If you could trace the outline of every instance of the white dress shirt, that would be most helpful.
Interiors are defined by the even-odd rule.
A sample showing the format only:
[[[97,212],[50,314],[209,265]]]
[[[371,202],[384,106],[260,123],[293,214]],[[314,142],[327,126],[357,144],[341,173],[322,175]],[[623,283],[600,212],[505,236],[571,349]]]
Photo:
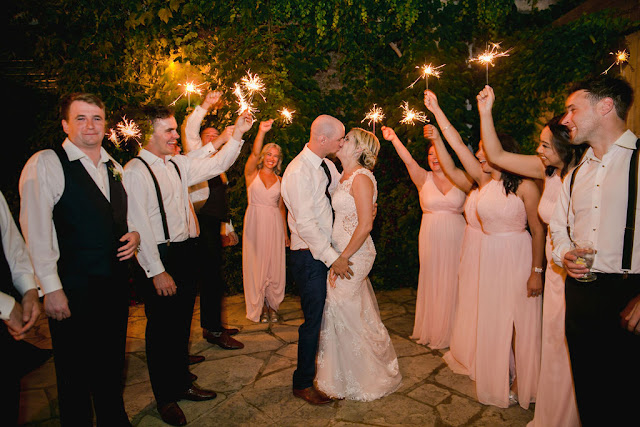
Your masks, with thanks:
[[[65,188],[65,181],[63,169],[57,154],[52,150],[42,150],[33,155],[28,161],[22,171],[19,183],[19,189],[21,197],[20,222],[34,267],[36,277],[40,284],[42,292],[46,294],[63,288],[57,270],[57,262],[60,255],[57,236],[53,220],[53,210],[56,203],[60,200]],[[96,167],[90,158],[68,139],[61,144],[70,161],[79,160],[107,200],[110,200],[110,191],[107,162],[112,161],[118,173],[123,176],[123,169],[102,147],[100,161]],[[129,230],[133,231],[132,225],[129,221]]]
[[[331,204],[325,194],[328,179],[321,165],[323,161],[328,165],[332,178],[329,191],[332,195],[340,180],[340,174],[332,162],[321,158],[314,153],[306,145],[300,154],[289,163],[282,178],[281,193],[288,210],[288,223],[291,234],[291,250],[309,249],[314,258],[323,262],[328,267],[332,265],[339,255],[331,246],[331,240],[333,216]]]
[[[586,152],[580,167],[576,173],[571,199],[569,199],[570,173],[564,181],[561,193],[550,223],[553,242],[553,258],[555,263],[561,266],[565,254],[570,250],[571,240],[591,240],[597,252],[592,269],[597,272],[610,273],[623,273],[621,263],[622,259],[623,239],[626,223],[630,158],[635,148],[637,137],[628,129],[609,149],[599,160],[590,147]],[[640,273],[640,214],[637,204],[636,211],[636,222],[631,273]],[[570,226],[572,237],[567,234],[567,222]],[[640,185],[638,199],[640,203]]]
[[[32,264],[24,241],[14,221],[3,194],[0,191],[0,228],[2,243],[4,254],[10,269],[12,281],[15,288],[22,295],[32,289],[36,289],[36,284]],[[0,319],[4,320],[8,320],[15,304],[15,298],[0,291]]]
[[[169,156],[164,160],[144,149],[139,154],[149,165],[153,171],[161,190],[169,233],[169,241],[174,242],[181,242],[198,235],[198,225],[188,195],[188,186],[208,180],[227,170],[238,158],[243,142],[232,139],[214,156],[205,158],[179,155]],[[129,210],[132,219],[136,224],[141,237],[141,249],[137,255],[140,264],[148,277],[153,277],[165,271],[158,252],[157,245],[166,242],[155,188],[152,177],[144,164],[138,159],[132,159],[125,165],[124,182],[130,199]],[[216,151],[210,143],[200,149],[212,153]],[[170,158],[179,167],[181,176],[179,176],[174,165],[169,162]]]
[[[200,129],[202,122],[208,111],[200,106],[196,106],[192,113],[186,118],[185,123],[183,139],[185,153],[191,153],[203,147],[203,143],[200,134]],[[208,199],[210,191],[207,182],[202,182],[189,187],[189,197],[197,210]]]

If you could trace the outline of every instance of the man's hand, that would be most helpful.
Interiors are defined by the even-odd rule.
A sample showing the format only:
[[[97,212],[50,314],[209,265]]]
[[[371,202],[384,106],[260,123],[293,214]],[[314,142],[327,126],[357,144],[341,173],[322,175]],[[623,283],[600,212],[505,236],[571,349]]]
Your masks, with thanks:
[[[60,289],[44,295],[44,309],[47,316],[59,321],[70,317],[71,313],[68,304],[68,300],[65,293],[63,289]]]
[[[385,126],[384,125],[381,129],[384,139],[388,141],[392,141],[393,139],[397,138],[397,136],[395,132],[392,128]]]
[[[138,247],[140,243],[140,237],[139,233],[134,231],[135,232],[129,232],[125,234],[120,238],[119,242],[128,242],[119,248],[117,255],[120,261],[124,261],[129,259],[134,256],[135,252]]]
[[[176,294],[177,288],[173,279],[166,271],[152,277],[153,283],[159,296],[172,296]]]
[[[218,91],[211,91],[206,94],[206,95],[204,100],[200,106],[206,110],[208,110],[219,102],[222,95],[222,93]]]
[[[349,280],[353,274],[353,272],[349,266],[354,264],[347,259],[341,256],[339,256],[334,262],[331,267],[332,271],[341,278]]]
[[[225,247],[233,246],[237,244],[238,244],[239,240],[238,234],[234,231],[230,233],[225,235],[221,235],[222,246]]]
[[[563,259],[563,264],[566,271],[568,275],[574,278],[581,278],[585,274],[589,272],[589,268],[586,268],[584,264],[578,264],[575,262],[579,256],[576,250],[571,250],[566,253]]]
[[[254,120],[251,114],[247,111],[240,115],[237,119],[235,123],[233,134],[233,138],[238,141],[242,140],[243,134],[249,130],[252,126]]]
[[[626,329],[631,332],[635,333],[636,335],[640,335],[640,299],[637,299],[634,306],[629,313],[624,318],[623,326],[626,322]]]
[[[495,95],[493,90],[490,86],[486,85],[484,89],[480,91],[477,96],[478,108],[480,113],[490,113],[495,99]]]
[[[542,278],[542,274],[538,273],[532,272],[527,282],[527,297],[537,297],[541,295],[543,290]]]
[[[17,340],[23,339],[28,331],[33,327],[41,312],[41,308],[39,303],[37,290],[31,289],[25,293],[22,299],[22,304],[16,302],[10,315],[10,319],[5,322],[11,335]]]

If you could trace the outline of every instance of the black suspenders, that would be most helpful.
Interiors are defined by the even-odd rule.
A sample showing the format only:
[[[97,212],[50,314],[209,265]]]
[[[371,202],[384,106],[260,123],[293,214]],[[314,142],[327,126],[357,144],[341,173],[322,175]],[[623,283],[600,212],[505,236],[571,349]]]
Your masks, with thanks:
[[[139,156],[135,157],[140,160],[145,165],[149,172],[152,178],[155,188],[162,222],[165,240],[168,246],[170,242],[170,237],[162,195],[157,179],[150,166],[144,159]],[[181,179],[181,174],[179,169],[177,165],[173,160],[168,160],[173,164],[180,179]]]
[[[631,270],[632,262],[636,212],[637,202],[638,174],[638,159],[640,155],[640,139],[636,140],[636,148],[631,156],[629,173],[628,188],[628,197],[627,214],[625,230],[623,242],[622,265],[622,270]],[[571,239],[569,220],[568,222],[572,191],[577,171],[583,165],[581,164],[572,171],[570,180],[569,195],[569,200],[567,214],[567,232],[570,239]]]

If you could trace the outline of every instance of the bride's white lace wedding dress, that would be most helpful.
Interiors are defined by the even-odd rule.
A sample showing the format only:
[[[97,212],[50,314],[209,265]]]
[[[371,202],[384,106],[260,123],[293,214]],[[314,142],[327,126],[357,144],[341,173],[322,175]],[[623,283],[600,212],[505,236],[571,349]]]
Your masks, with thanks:
[[[317,361],[316,383],[319,390],[332,397],[363,401],[370,401],[394,392],[399,386],[402,378],[399,370],[397,358],[388,333],[380,318],[377,302],[372,288],[367,276],[372,267],[376,254],[372,239],[369,235],[362,246],[350,259],[354,274],[350,280],[337,278],[335,289],[327,283],[327,294],[322,323]],[[358,223],[355,201],[350,193],[353,180],[357,174],[363,174],[370,178],[374,185],[374,204],[377,197],[377,183],[371,171],[364,168],[355,171],[350,178],[339,184],[332,198],[332,203],[335,215],[332,237],[332,244],[339,253],[347,246]]]

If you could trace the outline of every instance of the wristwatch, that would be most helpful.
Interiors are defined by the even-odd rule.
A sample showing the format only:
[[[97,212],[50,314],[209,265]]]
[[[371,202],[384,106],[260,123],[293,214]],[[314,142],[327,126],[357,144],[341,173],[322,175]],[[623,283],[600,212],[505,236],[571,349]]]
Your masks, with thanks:
[[[540,267],[532,267],[532,272],[538,273],[542,273],[543,271],[544,270]]]

